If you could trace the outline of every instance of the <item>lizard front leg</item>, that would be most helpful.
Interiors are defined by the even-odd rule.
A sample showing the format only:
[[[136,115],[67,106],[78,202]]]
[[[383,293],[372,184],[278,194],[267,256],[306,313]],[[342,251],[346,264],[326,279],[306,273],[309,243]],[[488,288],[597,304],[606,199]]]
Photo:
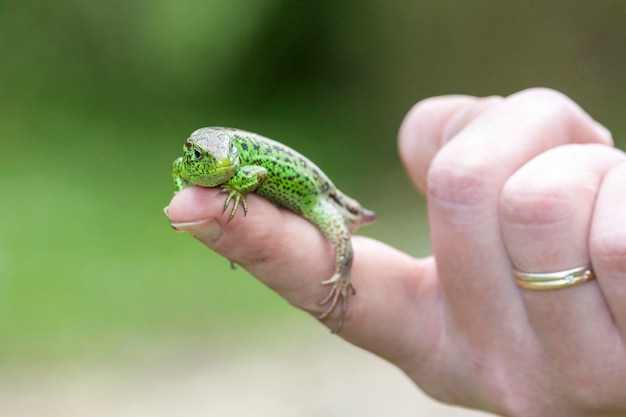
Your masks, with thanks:
[[[172,174],[175,190],[175,192],[179,192],[188,186],[189,186],[189,182],[187,181],[183,167],[183,158],[179,157],[174,161]]]
[[[224,212],[226,211],[232,199],[233,201],[233,207],[229,216],[229,222],[232,220],[241,202],[244,212],[244,217],[247,213],[247,205],[245,197],[248,193],[253,192],[264,183],[268,175],[266,169],[260,166],[251,165],[240,168],[235,175],[221,185],[221,193],[227,194],[224,206]]]

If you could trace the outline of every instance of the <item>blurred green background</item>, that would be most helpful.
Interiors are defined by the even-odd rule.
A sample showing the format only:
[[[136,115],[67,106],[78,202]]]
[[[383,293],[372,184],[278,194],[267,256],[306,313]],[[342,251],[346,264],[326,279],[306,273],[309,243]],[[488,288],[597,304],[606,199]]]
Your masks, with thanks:
[[[47,363],[86,357],[105,357],[164,343],[181,347],[253,332],[285,337],[291,328],[314,324],[240,270],[230,271],[228,263],[187,236],[172,232],[161,210],[172,196],[171,166],[189,132],[206,125],[227,125],[254,131],[289,144],[317,162],[342,189],[379,213],[380,222],[361,231],[416,255],[428,255],[424,205],[404,176],[396,151],[396,133],[404,114],[420,99],[439,94],[506,95],[531,86],[546,86],[565,92],[611,130],[618,142],[624,137],[626,92],[626,3],[617,1],[592,2],[550,1],[515,2],[446,0],[414,2],[391,0],[343,1],[136,0],[101,2],[82,0],[35,1],[3,0],[0,4],[0,128],[2,156],[0,187],[2,191],[0,242],[0,364]]]

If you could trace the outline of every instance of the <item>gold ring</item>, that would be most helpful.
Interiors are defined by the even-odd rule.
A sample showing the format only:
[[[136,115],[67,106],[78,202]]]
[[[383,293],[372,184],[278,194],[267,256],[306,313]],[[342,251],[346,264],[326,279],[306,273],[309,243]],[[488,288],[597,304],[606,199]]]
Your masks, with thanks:
[[[514,270],[516,285],[521,288],[532,290],[548,290],[565,288],[581,284],[596,278],[595,274],[590,264],[585,266],[558,272],[548,273],[530,273]]]

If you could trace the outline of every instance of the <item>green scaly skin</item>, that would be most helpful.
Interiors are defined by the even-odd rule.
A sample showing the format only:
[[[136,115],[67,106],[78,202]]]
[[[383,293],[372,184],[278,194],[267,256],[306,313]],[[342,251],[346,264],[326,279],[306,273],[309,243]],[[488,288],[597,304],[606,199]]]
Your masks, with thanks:
[[[182,156],[174,161],[173,176],[175,187],[177,192],[189,186],[220,187],[227,196],[224,206],[225,212],[233,201],[228,221],[233,219],[239,206],[247,213],[246,194],[255,192],[276,204],[300,215],[317,226],[335,249],[335,274],[321,284],[331,286],[328,295],[318,303],[329,307],[317,318],[325,319],[341,301],[337,324],[332,331],[336,333],[340,328],[346,313],[348,296],[355,293],[350,277],[353,254],[350,235],[361,226],[373,222],[376,218],[375,213],[362,207],[359,203],[338,190],[330,180],[313,162],[285,145],[253,133],[231,128],[207,127],[195,131],[185,143]]]

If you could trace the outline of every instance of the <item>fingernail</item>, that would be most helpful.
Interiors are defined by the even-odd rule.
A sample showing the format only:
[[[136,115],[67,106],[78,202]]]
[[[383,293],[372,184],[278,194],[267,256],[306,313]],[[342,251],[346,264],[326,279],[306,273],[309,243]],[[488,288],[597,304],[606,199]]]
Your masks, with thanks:
[[[223,234],[223,230],[219,222],[214,219],[205,219],[191,222],[170,223],[174,230],[186,232],[193,236],[209,247],[213,246],[221,237]]]
[[[172,228],[177,231],[188,233],[206,245],[210,247],[214,245],[219,240],[223,234],[223,230],[221,225],[217,220],[210,218],[212,219],[204,219],[191,222],[169,222]],[[165,215],[169,218],[169,206],[165,206],[163,210]]]

